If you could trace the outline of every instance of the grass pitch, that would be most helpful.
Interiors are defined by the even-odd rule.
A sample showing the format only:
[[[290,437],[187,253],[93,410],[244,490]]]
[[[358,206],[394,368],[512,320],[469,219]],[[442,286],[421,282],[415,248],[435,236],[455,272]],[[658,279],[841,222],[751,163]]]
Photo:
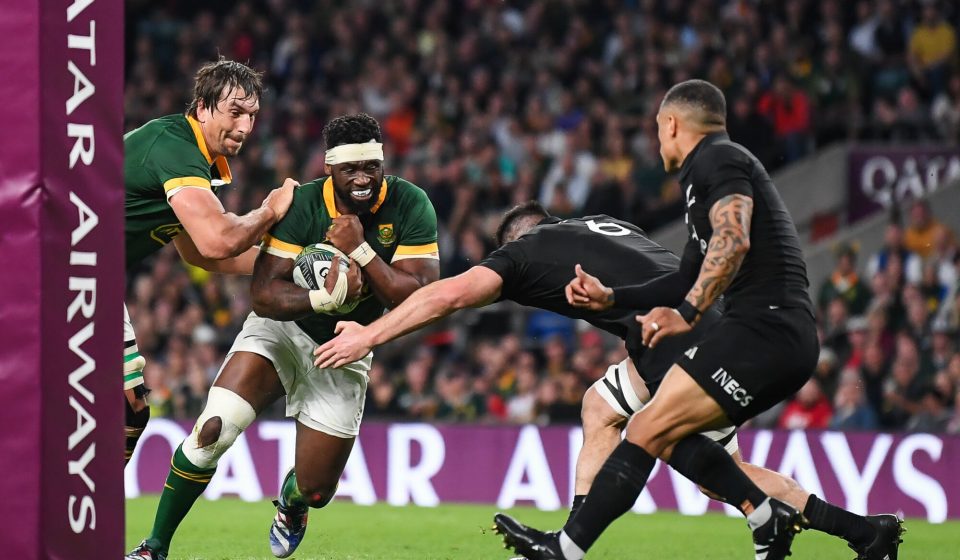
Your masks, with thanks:
[[[494,506],[448,505],[435,508],[376,506],[360,506],[336,501],[323,510],[311,510],[310,526],[305,540],[293,558],[301,560],[337,559],[348,560],[436,560],[507,559],[512,556],[502,548],[501,539],[490,530]],[[613,524],[587,556],[592,559],[689,559],[742,560],[752,558],[752,547],[745,521],[715,513],[693,518],[670,512],[651,515],[628,514]],[[172,548],[170,560],[272,560],[266,533],[275,510],[269,502],[247,503],[230,499],[212,501],[200,500],[181,526]],[[960,521],[934,525],[910,518],[900,556],[900,560],[960,560]],[[853,554],[840,539],[807,530],[795,540],[792,559],[850,560]],[[134,546],[150,531],[158,497],[146,497],[127,501],[127,551]],[[517,508],[508,511],[524,522],[546,530],[560,527],[566,518],[566,512],[540,512],[531,508]]]

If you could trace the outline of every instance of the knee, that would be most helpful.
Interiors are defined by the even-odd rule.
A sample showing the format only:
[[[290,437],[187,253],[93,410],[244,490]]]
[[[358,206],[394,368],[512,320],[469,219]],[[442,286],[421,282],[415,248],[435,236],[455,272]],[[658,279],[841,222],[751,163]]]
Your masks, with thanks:
[[[627,419],[617,413],[592,386],[585,394],[582,402],[581,415],[581,419],[584,431],[584,437],[589,437],[590,434],[599,430],[610,429],[620,430]]]
[[[246,427],[250,425],[257,415],[249,403],[233,392],[219,387],[213,387],[210,391],[207,405],[187,439],[182,446],[183,453],[191,463],[200,468],[214,468],[219,459],[232,445]]]
[[[310,482],[312,481],[302,481],[298,478],[298,489],[304,502],[311,508],[322,508],[328,504],[334,496],[338,486],[338,482],[328,483],[324,481]]]

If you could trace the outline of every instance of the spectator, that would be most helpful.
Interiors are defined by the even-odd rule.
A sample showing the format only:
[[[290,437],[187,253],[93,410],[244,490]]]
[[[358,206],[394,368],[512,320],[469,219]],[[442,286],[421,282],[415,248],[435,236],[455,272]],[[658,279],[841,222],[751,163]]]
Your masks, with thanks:
[[[916,356],[898,356],[892,367],[892,375],[884,387],[884,402],[882,410],[882,422],[885,427],[893,429],[903,429],[912,415],[920,411],[921,407],[920,401],[923,395],[923,386],[918,378],[919,370],[919,364]]]
[[[936,241],[942,237],[952,238],[952,232],[940,222],[933,217],[928,202],[924,200],[916,200],[911,204],[909,216],[909,224],[903,233],[903,246],[925,260],[937,250]]]
[[[960,141],[960,73],[955,72],[949,79],[945,90],[936,95],[931,106],[931,117],[942,139],[955,147]]]
[[[830,421],[829,428],[835,430],[873,430],[879,427],[876,412],[865,397],[860,377],[856,370],[845,370],[841,375],[841,380],[835,395],[833,415]]]
[[[800,159],[809,152],[811,141],[810,102],[808,96],[796,86],[791,78],[781,74],[775,78],[772,90],[761,97],[758,108],[760,112],[772,121],[775,135],[785,162],[789,163]]]
[[[902,277],[894,280],[899,281],[904,281],[915,284],[920,282],[922,277],[922,260],[905,245],[903,228],[897,223],[892,221],[887,227],[884,238],[884,246],[872,256],[867,264],[867,276],[872,277],[878,273],[887,271],[892,260],[896,259],[901,267]]]
[[[734,99],[727,122],[727,131],[732,140],[741,144],[747,148],[766,166],[772,167],[774,163],[774,132],[769,120],[756,111],[754,102],[745,94],[741,94]]]
[[[822,429],[828,427],[832,414],[830,402],[823,393],[816,379],[811,378],[798,392],[786,406],[779,420],[779,427],[786,429]]]
[[[844,243],[834,251],[837,258],[836,265],[832,273],[822,284],[818,301],[821,312],[825,311],[828,303],[839,297],[845,302],[850,313],[854,315],[863,315],[871,298],[869,287],[861,280],[856,268],[857,249],[852,245]]]
[[[951,419],[951,411],[945,406],[942,396],[932,387],[927,387],[923,392],[920,401],[918,412],[910,418],[906,425],[905,430],[913,432],[944,432]]]
[[[910,38],[909,51],[910,66],[915,76],[926,88],[931,95],[936,95],[944,89],[949,61],[956,51],[956,32],[951,24],[942,19],[939,9],[935,0],[928,0],[923,4],[921,21],[914,30]]]

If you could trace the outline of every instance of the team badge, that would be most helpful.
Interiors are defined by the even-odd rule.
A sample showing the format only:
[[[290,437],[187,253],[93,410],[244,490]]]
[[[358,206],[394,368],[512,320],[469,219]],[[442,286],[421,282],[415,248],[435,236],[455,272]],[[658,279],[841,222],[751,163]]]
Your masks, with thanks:
[[[378,226],[377,237],[379,243],[384,246],[391,246],[395,241],[395,234],[392,224],[382,224]]]

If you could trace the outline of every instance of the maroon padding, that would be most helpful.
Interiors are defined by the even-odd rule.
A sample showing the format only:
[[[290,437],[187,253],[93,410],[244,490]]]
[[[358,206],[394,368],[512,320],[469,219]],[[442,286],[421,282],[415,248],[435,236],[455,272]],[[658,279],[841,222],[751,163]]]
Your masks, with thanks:
[[[120,558],[123,552],[122,299],[124,289],[122,144],[123,0],[68,1],[22,0],[5,4],[0,22],[0,109],[5,134],[0,135],[0,371],[0,538],[5,558]],[[93,129],[93,157],[70,156],[75,140],[68,135]],[[70,318],[70,308],[79,288],[95,286],[95,300],[88,294]],[[81,236],[79,205],[97,216],[86,234]],[[82,100],[83,81],[70,72],[70,66],[92,84],[93,94]],[[86,358],[92,365],[88,374],[81,368]]]

